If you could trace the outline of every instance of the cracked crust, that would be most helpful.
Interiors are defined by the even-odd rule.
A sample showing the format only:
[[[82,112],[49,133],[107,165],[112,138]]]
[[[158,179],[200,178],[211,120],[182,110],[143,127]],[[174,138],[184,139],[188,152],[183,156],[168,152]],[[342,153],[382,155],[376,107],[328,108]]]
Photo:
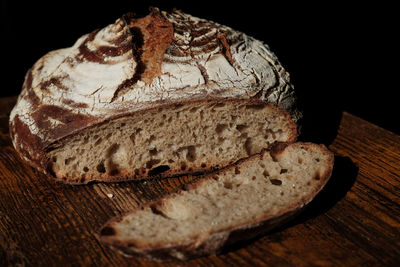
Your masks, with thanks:
[[[10,116],[10,133],[15,148],[31,165],[44,170],[47,161],[45,153],[49,146],[88,127],[119,117],[162,105],[198,100],[239,99],[254,99],[275,104],[286,110],[297,120],[301,115],[296,108],[294,90],[289,81],[289,74],[285,71],[267,45],[245,34],[211,21],[194,17],[177,10],[169,13],[154,8],[147,17],[136,17],[132,14],[125,14],[114,23],[85,35],[78,39],[72,47],[51,51],[36,62],[26,75],[21,94]]]

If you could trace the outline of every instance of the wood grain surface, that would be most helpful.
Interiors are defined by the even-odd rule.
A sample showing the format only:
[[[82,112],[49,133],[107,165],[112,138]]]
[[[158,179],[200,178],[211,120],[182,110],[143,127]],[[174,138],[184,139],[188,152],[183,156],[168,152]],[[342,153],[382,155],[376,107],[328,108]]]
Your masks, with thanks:
[[[0,98],[0,266],[177,266],[317,266],[358,266],[362,265],[399,266],[400,259],[400,137],[350,114],[343,112],[337,136],[329,147],[335,154],[335,164],[332,178],[325,188],[296,219],[265,236],[235,245],[217,256],[205,257],[186,262],[171,262],[163,264],[136,257],[127,258],[100,243],[95,236],[96,231],[109,219],[167,193],[191,179],[187,177],[166,179],[159,181],[129,182],[108,184],[98,183],[80,186],[75,186],[60,184],[24,164],[13,149],[8,133],[8,116],[16,98]]]

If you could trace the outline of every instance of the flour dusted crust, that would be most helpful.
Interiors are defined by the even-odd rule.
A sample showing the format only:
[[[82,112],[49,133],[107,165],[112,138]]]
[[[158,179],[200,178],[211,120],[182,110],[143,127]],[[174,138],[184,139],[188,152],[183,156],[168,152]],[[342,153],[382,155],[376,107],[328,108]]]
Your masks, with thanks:
[[[39,60],[27,73],[21,94],[10,116],[10,133],[16,150],[32,165],[44,171],[47,163],[46,150],[59,140],[78,132],[83,129],[115,118],[163,105],[197,100],[228,99],[255,99],[276,104],[290,113],[295,120],[301,116],[295,107],[295,98],[293,88],[289,82],[289,76],[267,45],[245,34],[214,22],[194,17],[177,10],[169,13],[154,8],[146,17],[136,17],[132,14],[125,14],[114,23],[102,29],[94,31],[79,38],[72,47],[49,52]]]

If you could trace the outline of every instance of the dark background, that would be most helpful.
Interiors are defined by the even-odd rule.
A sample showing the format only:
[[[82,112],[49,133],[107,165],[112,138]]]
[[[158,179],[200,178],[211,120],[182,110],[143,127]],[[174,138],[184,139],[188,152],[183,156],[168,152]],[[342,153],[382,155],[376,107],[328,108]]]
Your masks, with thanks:
[[[384,4],[349,3],[318,1],[323,3],[291,3],[284,1],[202,1],[143,1],[59,1],[45,2],[31,1],[24,3],[16,1],[2,1],[1,12],[1,27],[2,65],[6,70],[2,76],[1,96],[17,95],[20,91],[25,73],[42,55],[51,50],[71,46],[81,35],[114,22],[122,14],[129,11],[144,15],[150,6],[157,6],[167,11],[175,7],[193,15],[215,21],[246,33],[267,43],[280,60],[282,64],[291,75],[292,81],[304,102],[306,111],[307,125],[315,129],[336,125],[341,111],[345,110],[394,132],[400,135],[400,126],[398,122],[398,72],[399,24],[395,14],[397,7]]]

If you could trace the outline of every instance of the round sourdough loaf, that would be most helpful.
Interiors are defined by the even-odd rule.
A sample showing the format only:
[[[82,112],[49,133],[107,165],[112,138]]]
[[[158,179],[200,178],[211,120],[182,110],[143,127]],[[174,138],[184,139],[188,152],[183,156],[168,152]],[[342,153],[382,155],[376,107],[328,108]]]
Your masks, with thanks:
[[[294,141],[297,134],[295,121],[302,116],[295,106],[296,100],[289,76],[267,45],[243,33],[217,23],[191,16],[180,11],[163,12],[154,7],[146,17],[138,17],[130,13],[124,15],[112,24],[83,36],[71,47],[49,52],[35,63],[26,75],[21,94],[10,116],[10,132],[15,149],[31,165],[54,176],[59,180],[75,183],[85,183],[92,180],[108,181],[153,176],[163,173],[167,175],[211,169],[231,163],[247,155],[256,153],[274,141]],[[220,157],[218,152],[208,159],[207,149],[218,149],[225,140],[241,143],[248,154],[234,150],[228,157],[219,162],[214,160]],[[185,135],[204,135],[201,139],[179,140],[171,139],[169,135],[180,133],[187,128],[185,123],[191,121],[190,112],[198,122]],[[202,142],[209,143],[212,132],[202,129],[206,121],[215,126],[217,134],[224,140],[217,140],[208,148],[202,148]],[[271,114],[265,123],[258,127],[254,119],[265,117],[265,113]],[[151,128],[160,130],[165,136],[156,136],[151,133]],[[163,149],[177,155],[169,157],[159,151]],[[156,126],[149,114],[159,115]],[[96,155],[98,162],[90,157],[93,151],[101,151]],[[117,141],[124,139],[134,144],[127,145]],[[257,139],[258,134],[265,137],[263,142]],[[166,124],[173,125],[174,129],[164,128]],[[159,140],[157,147],[152,144],[153,140]],[[136,150],[136,156],[126,150]],[[174,140],[176,147],[166,140]],[[118,134],[129,130],[131,134]],[[143,158],[136,157],[138,153],[142,153]],[[168,123],[174,117],[175,124]],[[238,138],[229,139],[235,133]],[[137,166],[129,169],[128,164]],[[188,110],[195,106],[196,110]],[[249,127],[248,132],[242,132]]]

